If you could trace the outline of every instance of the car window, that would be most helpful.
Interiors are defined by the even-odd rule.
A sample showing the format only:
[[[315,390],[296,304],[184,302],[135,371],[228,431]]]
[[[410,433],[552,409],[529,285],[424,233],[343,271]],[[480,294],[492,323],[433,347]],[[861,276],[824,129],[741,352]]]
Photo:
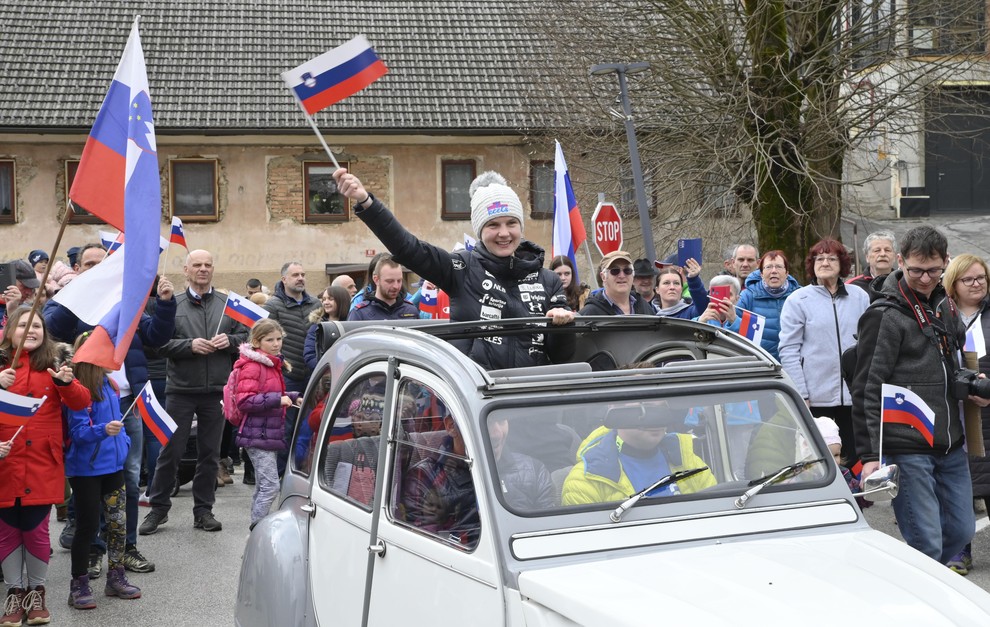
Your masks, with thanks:
[[[384,374],[375,373],[359,377],[349,385],[326,418],[333,421],[325,431],[322,444],[324,451],[322,458],[323,470],[319,477],[321,487],[340,497],[370,510],[373,499],[378,457],[386,379]]]
[[[310,390],[309,395],[305,398],[298,415],[299,423],[295,432],[295,439],[293,445],[292,465],[295,471],[309,476],[312,471],[312,466],[317,442],[315,436],[318,432],[326,404],[332,381],[329,365],[324,365],[322,369],[312,377],[311,381],[319,381]]]
[[[521,514],[544,512],[563,506],[620,502],[672,472],[708,467],[702,472],[647,494],[651,497],[671,497],[700,493],[724,496],[728,492],[745,490],[748,482],[800,461],[822,457],[831,465],[831,455],[818,449],[792,399],[782,392],[771,390],[755,393],[710,394],[659,399],[652,397],[567,404],[558,402],[551,406],[495,409],[486,417],[487,433],[500,499],[507,508]],[[822,463],[791,480],[791,484],[823,479],[831,466]]]
[[[481,530],[476,494],[461,432],[463,418],[450,411],[447,403],[430,387],[410,379],[400,381],[398,396],[392,483],[393,491],[389,511],[393,520],[447,544],[465,550],[473,550],[477,545]]]

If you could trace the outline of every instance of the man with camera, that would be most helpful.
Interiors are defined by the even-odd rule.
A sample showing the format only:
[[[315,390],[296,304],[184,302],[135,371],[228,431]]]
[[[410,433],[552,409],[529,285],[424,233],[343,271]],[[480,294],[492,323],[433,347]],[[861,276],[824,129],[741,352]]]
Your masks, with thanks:
[[[853,419],[857,451],[864,463],[862,474],[864,478],[878,468],[883,407],[883,384],[907,388],[920,399],[918,411],[933,416],[927,429],[923,420],[912,425],[888,420],[882,425],[884,463],[900,466],[899,494],[892,503],[899,528],[907,544],[945,564],[971,540],[975,530],[972,491],[967,455],[963,447],[965,440],[961,401],[970,398],[982,404],[987,402],[972,395],[987,383],[960,369],[959,352],[966,339],[956,308],[941,284],[941,276],[948,260],[946,238],[930,226],[911,229],[902,240],[898,257],[899,269],[875,279],[870,286],[881,295],[865,312],[859,321],[855,376],[852,383]]]

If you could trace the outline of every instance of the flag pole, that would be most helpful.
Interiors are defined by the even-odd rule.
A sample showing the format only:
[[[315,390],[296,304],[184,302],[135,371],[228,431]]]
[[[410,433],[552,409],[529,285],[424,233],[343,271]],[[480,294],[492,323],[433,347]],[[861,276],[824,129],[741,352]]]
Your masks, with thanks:
[[[22,431],[24,429],[24,425],[21,425],[10,439],[8,443],[12,444],[17,437]]]
[[[130,406],[126,411],[121,414],[122,419],[132,411],[136,404],[139,397],[142,392],[143,394],[143,388],[136,396],[135,394],[134,400]]]
[[[219,332],[220,326],[222,325],[222,321],[225,314],[226,313],[222,313],[218,323],[218,325],[214,335],[215,337]],[[229,292],[225,294],[225,300],[224,311],[226,310],[226,306],[229,299]]]
[[[55,259],[55,255],[59,248],[69,217],[74,213],[72,207],[71,199],[67,204],[53,248],[49,258],[50,262],[47,266],[39,285],[38,290],[44,290],[53,264],[51,260]],[[41,300],[36,293],[32,306],[28,315],[26,328],[30,328],[33,318],[37,313]],[[20,356],[28,333],[23,333],[16,348],[14,356],[11,362],[11,367],[15,367]]]
[[[322,146],[336,169],[340,169],[340,166],[311,115],[306,111],[305,107],[294,90],[289,89],[295,100],[304,114],[304,116],[318,138]]]

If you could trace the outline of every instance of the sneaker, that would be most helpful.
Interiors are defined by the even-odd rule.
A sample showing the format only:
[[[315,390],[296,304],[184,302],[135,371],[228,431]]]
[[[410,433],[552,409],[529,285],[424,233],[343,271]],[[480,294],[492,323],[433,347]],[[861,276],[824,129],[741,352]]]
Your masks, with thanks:
[[[46,606],[45,591],[44,586],[36,586],[35,588],[27,592],[23,600],[22,607],[26,611],[27,625],[40,625],[50,623],[51,617],[50,613]]]
[[[70,550],[72,545],[76,527],[74,518],[70,517],[59,536],[58,543],[63,549]]]
[[[70,594],[68,600],[68,605],[75,609],[94,609],[96,606],[89,583],[88,575],[84,575],[72,579],[70,583]]]
[[[23,602],[25,595],[25,590],[14,587],[8,590],[3,606],[3,615],[0,619],[0,627],[20,627],[25,614],[23,606]]]
[[[125,569],[123,565],[118,565],[109,570],[105,588],[105,596],[115,596],[124,599],[136,599],[141,597],[141,590],[127,581],[125,574]]]
[[[160,525],[164,524],[168,521],[168,517],[167,513],[160,513],[152,509],[145,517],[138,530],[140,535],[150,535],[156,533]]]
[[[142,492],[139,498],[139,506],[147,507],[151,507],[150,497],[147,492]]]
[[[121,561],[126,570],[138,573],[147,573],[155,571],[155,564],[146,558],[138,551],[136,547],[131,547],[125,551],[124,555]]]
[[[222,526],[221,522],[217,520],[211,512],[208,512],[195,518],[193,527],[199,529],[212,532],[222,530]]]
[[[103,568],[103,553],[95,552],[89,554],[89,560],[87,570],[87,574],[90,580],[99,578],[102,574]]]
[[[968,546],[962,550],[946,563],[946,566],[958,574],[966,576],[973,567],[973,562],[971,552]]]

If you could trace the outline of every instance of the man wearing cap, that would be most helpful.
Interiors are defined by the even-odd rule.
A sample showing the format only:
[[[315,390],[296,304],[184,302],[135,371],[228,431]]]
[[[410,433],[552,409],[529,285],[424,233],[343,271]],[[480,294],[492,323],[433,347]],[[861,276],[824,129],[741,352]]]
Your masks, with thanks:
[[[633,276],[633,287],[637,294],[646,302],[651,303],[654,299],[657,280],[658,272],[654,264],[648,259],[636,259],[633,264],[634,273]]]
[[[1,328],[6,327],[7,311],[12,311],[22,304],[31,302],[35,294],[35,290],[40,286],[40,281],[30,264],[22,258],[9,262],[13,267],[15,284],[4,286],[3,302],[0,306],[0,320],[2,320]]]
[[[663,477],[674,472],[706,467],[705,461],[694,453],[693,436],[682,433],[667,433],[667,425],[670,421],[669,411],[657,407],[645,408],[641,402],[632,406],[610,409],[604,425],[592,432],[581,444],[577,453],[578,461],[565,478],[562,491],[562,506],[621,501],[648,487]],[[709,469],[651,492],[648,496],[660,496],[693,493],[715,485],[717,481]]]
[[[562,283],[555,273],[543,267],[544,249],[522,238],[524,214],[520,198],[499,173],[486,172],[477,177],[470,186],[471,225],[479,241],[473,249],[449,252],[417,238],[406,230],[378,199],[365,190],[359,179],[345,169],[339,169],[333,174],[340,192],[353,201],[356,215],[365,222],[393,255],[394,259],[447,293],[450,299],[450,321],[494,320],[531,317],[547,317],[554,326],[571,322],[575,314],[567,307]],[[539,365],[567,360],[574,351],[573,337],[535,333],[525,335],[495,336],[457,341],[458,347],[481,366],[491,369]]]
[[[627,315],[634,314],[655,315],[655,310],[650,302],[641,298],[637,292],[632,289],[634,269],[632,257],[626,251],[614,251],[604,256],[600,265],[600,274],[604,289],[591,294],[580,312],[581,315]]]

